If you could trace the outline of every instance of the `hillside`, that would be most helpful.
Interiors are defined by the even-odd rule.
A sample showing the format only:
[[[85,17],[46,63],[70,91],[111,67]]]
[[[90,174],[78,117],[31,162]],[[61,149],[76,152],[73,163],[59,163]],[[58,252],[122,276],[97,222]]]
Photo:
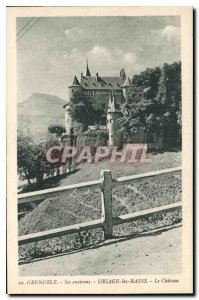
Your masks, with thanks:
[[[49,198],[42,202],[32,211],[26,214],[19,222],[19,235],[42,231],[69,225],[97,219],[101,217],[101,207],[100,190],[98,189],[92,191],[88,190],[83,193],[76,190],[68,196],[63,195]],[[114,188],[113,193],[113,215],[116,216],[176,202],[181,201],[181,173],[176,175],[170,174],[151,179],[142,180],[140,183],[136,183]],[[58,253],[64,253],[72,250],[97,244],[103,241],[103,235],[102,231],[97,229],[84,232],[81,237],[76,235],[70,235],[59,238],[55,238],[48,240],[26,245],[20,247],[20,260],[46,256]],[[148,171],[169,168],[181,165],[181,154],[179,153],[167,153],[155,155],[151,164],[147,165],[126,167],[121,165],[119,169],[106,164],[106,167],[111,169],[113,173],[113,178],[133,174],[143,173]],[[114,226],[114,235],[117,236],[139,233],[143,231],[181,222],[181,212],[174,212],[161,215],[157,218],[151,218],[122,225]],[[105,163],[102,162],[97,165],[82,166],[80,171],[62,180],[59,185],[65,185],[78,182],[93,180],[99,178],[100,170],[105,168]]]
[[[64,125],[64,112],[63,105],[65,104],[65,100],[60,98],[53,95],[43,94],[39,93],[35,93],[22,102],[18,104],[17,108],[18,126],[18,130],[25,134],[30,135],[36,139],[38,134],[44,134],[47,130],[48,126],[51,124],[59,124]]]

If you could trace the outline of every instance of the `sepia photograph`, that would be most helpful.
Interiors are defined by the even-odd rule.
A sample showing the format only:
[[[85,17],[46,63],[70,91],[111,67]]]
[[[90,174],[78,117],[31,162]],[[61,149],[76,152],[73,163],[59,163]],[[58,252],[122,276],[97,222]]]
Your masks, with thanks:
[[[7,163],[13,171],[8,172],[9,179],[15,178],[13,182],[12,205],[8,196],[8,221],[10,210],[16,225],[15,232],[7,236],[16,238],[14,265],[17,278],[12,290],[30,293],[31,289],[43,292],[43,288],[59,293],[59,285],[61,285],[60,293],[75,293],[75,285],[79,287],[79,293],[115,293],[114,289],[118,289],[117,293],[141,293],[143,285],[146,292],[192,292],[191,264],[187,265],[187,272],[184,262],[191,259],[192,187],[188,189],[191,179],[192,169],[186,167],[186,153],[193,151],[190,139],[192,128],[192,118],[191,111],[192,99],[188,97],[192,88],[191,77],[192,67],[186,60],[185,52],[190,54],[192,45],[191,28],[192,8],[174,8],[169,15],[168,9],[149,8],[131,8],[131,13],[119,13],[119,8],[107,9],[105,14],[101,8],[94,8],[89,11],[79,8],[59,8],[59,12],[54,8],[7,8],[13,23],[8,32],[15,48],[15,76],[8,70],[14,81],[13,92],[15,103],[9,95],[8,116],[13,129],[7,129],[14,142],[12,161]],[[190,246],[189,255],[183,247],[188,242]],[[188,281],[183,289],[184,277]],[[9,246],[11,256],[11,238]]]

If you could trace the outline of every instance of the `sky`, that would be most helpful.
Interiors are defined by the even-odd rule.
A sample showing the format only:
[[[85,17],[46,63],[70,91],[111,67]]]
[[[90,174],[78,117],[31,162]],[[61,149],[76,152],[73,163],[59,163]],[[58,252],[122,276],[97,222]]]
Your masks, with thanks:
[[[81,72],[85,72],[87,58],[88,60],[91,75],[95,76],[97,72],[102,76],[119,76],[120,69],[124,68],[128,76],[132,78],[134,74],[138,74],[147,68],[152,67],[159,66],[165,63],[170,63],[181,60],[181,53],[180,48],[181,40],[180,17],[176,16],[147,17],[43,17],[28,31],[17,42],[17,98],[19,103],[34,93],[44,93],[58,96],[64,99],[68,100],[68,87],[72,82],[75,75],[80,79]],[[17,34],[31,18],[20,18],[17,18]]]

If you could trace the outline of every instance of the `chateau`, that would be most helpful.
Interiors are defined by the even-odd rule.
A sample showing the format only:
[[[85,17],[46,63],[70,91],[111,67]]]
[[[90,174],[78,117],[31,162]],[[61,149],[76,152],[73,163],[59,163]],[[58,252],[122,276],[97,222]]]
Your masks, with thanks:
[[[107,128],[109,132],[109,144],[112,145],[119,143],[118,137],[116,137],[115,132],[117,125],[117,120],[121,113],[119,107],[121,103],[125,102],[130,85],[130,81],[126,74],[124,69],[121,69],[118,77],[110,77],[102,76],[98,73],[94,76],[92,76],[87,61],[85,73],[81,73],[80,80],[75,76],[71,86],[69,86],[69,99],[71,99],[75,93],[82,93],[89,97],[92,102],[93,106],[96,110],[103,110],[107,111]],[[64,106],[65,112],[65,118],[66,130],[67,134],[70,134],[71,129],[73,126],[73,121],[70,116],[68,110],[69,106],[69,102]]]

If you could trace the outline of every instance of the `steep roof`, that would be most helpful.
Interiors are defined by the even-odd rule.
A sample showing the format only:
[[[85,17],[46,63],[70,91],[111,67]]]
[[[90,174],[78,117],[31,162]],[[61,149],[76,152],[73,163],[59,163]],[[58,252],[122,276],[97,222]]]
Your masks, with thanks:
[[[86,69],[85,76],[91,76],[91,75],[88,65],[88,60],[87,62]]]
[[[109,77],[91,76],[81,76],[81,85],[84,89],[103,90],[121,90],[122,85],[124,84],[124,80],[120,77]]]
[[[129,77],[127,77],[123,85],[123,87],[129,87],[130,85],[130,81]]]
[[[72,86],[76,85],[80,85],[80,84],[76,76],[75,76],[73,81]]]

